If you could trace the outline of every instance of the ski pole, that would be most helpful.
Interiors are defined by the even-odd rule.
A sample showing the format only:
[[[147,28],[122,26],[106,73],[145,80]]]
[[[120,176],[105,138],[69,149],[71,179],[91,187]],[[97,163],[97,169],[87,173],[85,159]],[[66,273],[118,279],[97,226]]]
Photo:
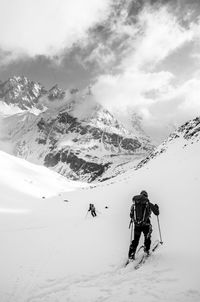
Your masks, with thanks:
[[[131,232],[130,241],[130,245],[132,242],[133,228],[133,221],[131,219],[130,224],[129,226],[131,226]],[[130,227],[129,227],[129,228],[130,228]]]
[[[159,221],[159,217],[157,216],[158,227],[159,231],[160,239],[160,243],[163,244],[161,233],[160,225]]]
[[[85,218],[87,218],[88,212],[90,211],[87,211]]]

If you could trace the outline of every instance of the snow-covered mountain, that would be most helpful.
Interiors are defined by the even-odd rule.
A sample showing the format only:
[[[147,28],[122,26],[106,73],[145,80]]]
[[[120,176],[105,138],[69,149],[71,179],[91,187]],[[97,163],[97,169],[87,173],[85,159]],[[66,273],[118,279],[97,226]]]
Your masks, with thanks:
[[[200,226],[199,214],[200,178],[199,170],[200,164],[200,130],[198,124],[199,118],[189,122],[180,128],[171,140],[165,143],[165,152],[161,152],[151,159],[138,170],[130,169],[124,174],[105,182],[92,187],[69,183],[55,173],[55,182],[52,172],[40,166],[35,166],[23,160],[0,152],[0,188],[1,192],[0,209],[0,237],[1,241],[0,274],[0,282],[1,286],[0,297],[1,302],[53,302],[58,301],[81,302],[105,301],[112,302],[152,301],[199,302],[200,298],[200,240],[198,233]],[[160,209],[159,221],[164,244],[138,271],[134,270],[131,264],[127,268],[122,267],[127,254],[130,241],[129,216],[129,211],[132,204],[132,196],[144,189],[149,193],[150,201],[159,205]],[[157,219],[153,214],[151,221],[153,226],[152,241],[159,238]],[[87,212],[90,202],[94,203],[98,215],[95,219]]]
[[[1,126],[1,149],[8,151],[12,154],[26,159],[34,163],[41,164],[53,169],[66,177],[76,180],[92,181],[105,179],[104,174],[108,169],[113,171],[111,173],[112,177],[123,171],[123,167],[127,162],[131,161],[133,165],[150,152],[154,148],[149,139],[144,133],[135,128],[135,133],[132,133],[128,130],[106,109],[101,105],[96,102],[94,97],[89,89],[81,92],[75,89],[65,93],[55,85],[48,93],[39,85],[37,99],[30,99],[30,89],[28,94],[29,106],[25,108],[24,101],[28,100],[22,97],[22,104],[19,98],[26,93],[25,88],[21,88],[20,83],[29,88],[34,86],[34,92],[36,89],[34,85],[25,78],[14,78],[17,83],[17,90],[21,94],[14,94],[14,100],[23,111],[17,114],[4,117]],[[36,117],[32,108],[38,109],[38,104],[42,107],[44,112],[40,112]],[[4,82],[4,91],[6,91]]]
[[[130,156],[134,159],[143,157],[153,147],[147,139],[134,137],[120,125],[112,115],[97,103],[93,109],[89,105],[88,95],[85,105],[85,98],[83,98],[81,103],[74,106],[74,100],[70,101],[64,108],[57,110],[49,110],[38,116],[34,123],[26,124],[26,130],[22,136],[21,128],[19,133],[15,133],[15,145],[14,154],[21,157],[36,163],[43,164],[68,177],[76,180],[80,179],[88,181],[93,181],[102,175],[110,167],[127,161]],[[92,107],[94,106],[92,101]]]
[[[150,160],[154,158],[167,151],[170,146],[174,144],[180,144],[181,148],[185,148],[189,145],[187,144],[192,144],[196,142],[199,142],[200,138],[200,117],[196,117],[196,118],[186,122],[186,123],[177,128],[178,129],[171,134],[170,134],[168,138],[153,151],[144,159],[138,164],[136,168],[140,168],[144,165]]]
[[[61,99],[63,99],[66,93],[60,89],[57,85],[53,86],[49,91],[44,88],[40,83],[30,80],[26,77],[22,76],[14,76],[6,81],[0,83],[0,113],[11,114],[24,111],[33,111],[35,115],[45,110],[45,106],[41,100],[44,97],[51,101]]]

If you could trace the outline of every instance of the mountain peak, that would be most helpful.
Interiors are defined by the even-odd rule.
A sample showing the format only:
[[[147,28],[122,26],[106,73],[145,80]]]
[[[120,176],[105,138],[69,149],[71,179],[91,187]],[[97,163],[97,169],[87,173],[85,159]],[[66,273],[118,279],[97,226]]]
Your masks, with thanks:
[[[14,106],[18,108],[23,111],[26,110],[34,110],[37,115],[37,110],[42,111],[45,109],[45,105],[40,101],[41,97],[46,96],[50,101],[57,100],[62,100],[65,96],[65,91],[59,88],[57,84],[52,87],[49,91],[44,88],[39,82],[33,81],[24,76],[18,76],[14,75],[4,82],[0,82],[0,100],[4,103],[9,106]]]
[[[7,82],[11,83],[15,83],[28,84],[29,81],[27,77],[23,76],[18,76],[14,75],[14,76],[9,78]]]
[[[4,103],[5,102],[8,105],[13,105],[18,107],[22,110],[26,110],[30,109],[34,107],[38,109],[41,109],[41,105],[37,103],[39,99],[44,93],[45,95],[46,91],[42,85],[40,83],[29,80],[27,77],[23,76],[13,76],[6,81],[0,84],[0,97]]]
[[[65,91],[59,88],[58,85],[59,84],[55,84],[48,92],[48,96],[49,100],[62,99],[65,97]]]
[[[185,148],[192,144],[196,143],[200,141],[200,117],[197,117],[193,119],[188,121],[179,127],[178,126],[177,130],[170,134],[168,138],[152,152],[143,160],[137,165],[137,169],[142,167],[148,162],[152,159],[167,151],[169,147],[170,146],[174,144],[178,143],[181,148]]]

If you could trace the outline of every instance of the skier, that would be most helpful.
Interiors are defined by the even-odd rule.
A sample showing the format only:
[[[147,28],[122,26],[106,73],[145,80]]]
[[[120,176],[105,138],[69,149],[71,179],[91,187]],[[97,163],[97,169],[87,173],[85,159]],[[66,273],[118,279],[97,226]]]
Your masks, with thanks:
[[[91,204],[90,202],[89,209],[88,211],[91,211],[91,215],[94,217],[97,216],[94,204]]]
[[[129,259],[135,259],[135,253],[138,245],[142,231],[144,235],[144,250],[147,255],[149,255],[150,246],[151,244],[151,240],[152,226],[150,220],[151,213],[152,211],[155,215],[159,215],[159,208],[157,204],[153,204],[149,201],[147,192],[143,190],[139,195],[134,196],[132,200],[133,204],[130,211],[131,223],[135,222],[134,223],[134,239],[131,243],[129,249]]]

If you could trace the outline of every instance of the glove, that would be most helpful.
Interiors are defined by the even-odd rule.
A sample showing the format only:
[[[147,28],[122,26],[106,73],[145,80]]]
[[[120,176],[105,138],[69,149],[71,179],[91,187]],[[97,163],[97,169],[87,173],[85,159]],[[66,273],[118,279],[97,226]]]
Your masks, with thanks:
[[[129,225],[129,230],[133,222],[133,219],[131,219]]]
[[[156,213],[155,213],[158,217],[159,213],[159,207],[156,203],[154,206],[154,209]]]

